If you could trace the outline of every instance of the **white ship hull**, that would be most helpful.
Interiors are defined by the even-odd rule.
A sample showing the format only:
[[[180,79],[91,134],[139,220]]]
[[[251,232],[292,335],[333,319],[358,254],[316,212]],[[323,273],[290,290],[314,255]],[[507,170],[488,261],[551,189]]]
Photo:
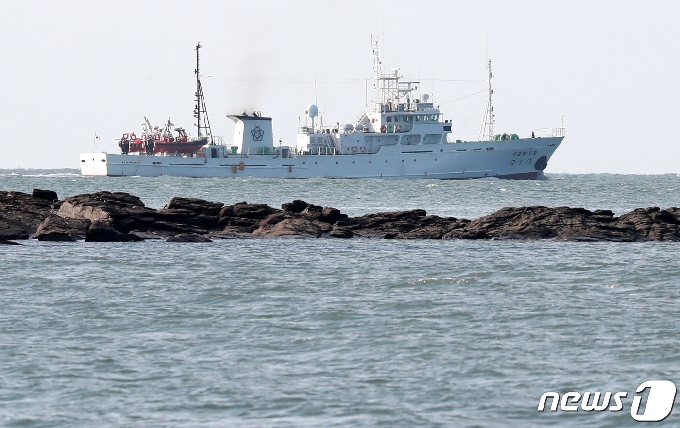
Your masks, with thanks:
[[[231,155],[215,158],[168,156],[129,155],[100,153],[85,153],[80,155],[82,176],[153,176],[222,177],[303,178],[319,177],[336,178],[391,178],[467,179],[474,178],[493,177],[513,179],[542,179],[545,165],[565,137],[545,138],[528,138],[516,140],[382,146],[378,152],[369,154],[305,155],[282,157],[275,155]]]

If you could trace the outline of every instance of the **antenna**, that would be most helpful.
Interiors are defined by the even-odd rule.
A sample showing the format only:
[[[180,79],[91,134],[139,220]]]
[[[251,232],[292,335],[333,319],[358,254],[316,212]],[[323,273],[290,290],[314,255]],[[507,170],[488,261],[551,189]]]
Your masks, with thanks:
[[[488,60],[488,24],[486,24],[485,29],[485,62],[489,61]]]
[[[485,135],[484,132],[488,126],[488,140],[493,140],[493,128],[495,121],[495,115],[493,110],[492,99],[493,90],[492,87],[492,83],[493,75],[491,67],[491,61],[489,58],[487,65],[488,73],[488,82],[489,86],[488,91],[488,98],[486,106],[485,112],[478,137],[478,141],[482,141]]]
[[[196,105],[194,111],[194,116],[197,120],[196,127],[197,125],[197,133],[199,138],[204,136],[204,132],[210,144],[213,144],[212,134],[206,107],[200,79],[200,64],[199,49],[202,47],[199,41],[195,48],[196,54],[196,67],[195,71],[196,77],[197,87],[195,95],[196,97]]]
[[[318,104],[318,100],[317,81],[317,73],[316,64],[315,49],[314,51],[313,59],[314,65],[314,79],[315,99],[315,104]]]

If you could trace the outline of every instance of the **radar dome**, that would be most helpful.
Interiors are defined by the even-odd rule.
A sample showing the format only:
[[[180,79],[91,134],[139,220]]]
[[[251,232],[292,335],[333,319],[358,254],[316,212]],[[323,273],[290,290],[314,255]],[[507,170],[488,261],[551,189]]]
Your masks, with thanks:
[[[355,128],[356,131],[362,131],[364,129],[364,125],[360,123],[359,123],[357,124],[356,124],[354,128]]]
[[[354,130],[354,126],[351,124],[345,124],[343,129],[344,129],[345,132],[350,132]]]
[[[429,94],[423,94],[422,97],[424,102],[427,102],[429,98]]]
[[[309,116],[307,117],[313,118],[318,116],[318,108],[316,105],[312,104],[311,104],[306,108],[305,113]]]

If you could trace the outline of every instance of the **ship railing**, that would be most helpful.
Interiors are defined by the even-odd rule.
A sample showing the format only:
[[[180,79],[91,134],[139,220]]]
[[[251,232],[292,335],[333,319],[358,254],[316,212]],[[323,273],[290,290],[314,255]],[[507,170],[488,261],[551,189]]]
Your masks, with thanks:
[[[533,130],[531,134],[538,138],[543,137],[543,138],[558,137],[565,137],[565,128],[560,127],[558,128],[538,128]]]
[[[379,103],[370,103],[367,107],[367,109],[366,109],[368,113],[381,113],[385,110],[383,104]]]
[[[231,146],[231,144],[227,144],[223,136],[212,136],[212,144],[218,145],[222,145],[226,147]]]

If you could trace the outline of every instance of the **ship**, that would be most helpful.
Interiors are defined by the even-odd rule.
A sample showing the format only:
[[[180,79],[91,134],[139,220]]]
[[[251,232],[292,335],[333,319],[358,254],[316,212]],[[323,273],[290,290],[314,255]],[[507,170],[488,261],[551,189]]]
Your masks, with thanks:
[[[377,37],[372,37],[374,81],[377,93],[352,123],[324,125],[317,106],[311,103],[305,110],[305,124],[298,125],[296,146],[275,145],[272,130],[272,118],[264,116],[259,110],[226,116],[235,123],[233,141],[227,145],[221,137],[212,136],[199,75],[199,43],[196,47],[196,104],[194,115],[197,120],[197,137],[188,137],[183,129],[179,136],[196,144],[173,150],[167,135],[172,124],[169,119],[164,128],[157,133],[158,139],[148,137],[150,128],[146,128],[140,143],[122,143],[132,137],[129,133],[120,138],[121,154],[96,152],[80,154],[82,176],[174,176],[197,177],[327,178],[440,179],[467,179],[493,177],[504,179],[542,179],[549,160],[566,136],[564,127],[534,129],[525,138],[513,133],[494,134],[495,117],[492,101],[492,79],[491,60],[487,62],[488,76],[488,95],[484,116],[477,141],[451,140],[452,124],[426,94],[419,93],[419,81],[404,80],[399,68],[383,72]]]

